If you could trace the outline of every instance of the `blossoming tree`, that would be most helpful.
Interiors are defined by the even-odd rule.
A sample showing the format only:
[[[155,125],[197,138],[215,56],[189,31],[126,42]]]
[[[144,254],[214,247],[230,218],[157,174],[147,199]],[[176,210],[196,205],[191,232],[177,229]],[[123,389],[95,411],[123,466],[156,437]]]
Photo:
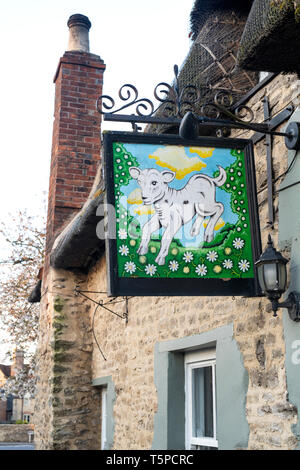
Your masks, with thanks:
[[[16,348],[24,351],[26,360],[29,365],[7,381],[2,394],[3,398],[10,393],[22,398],[26,394],[33,395],[35,384],[34,369],[39,313],[39,303],[28,303],[29,295],[37,283],[37,277],[39,270],[43,264],[45,235],[45,223],[42,216],[36,217],[28,216],[27,211],[20,211],[8,221],[0,225],[1,251],[0,269],[1,273],[0,290],[0,320],[2,325],[1,338],[1,344],[14,344]],[[6,350],[7,356],[11,356],[12,352],[8,350],[8,345]]]

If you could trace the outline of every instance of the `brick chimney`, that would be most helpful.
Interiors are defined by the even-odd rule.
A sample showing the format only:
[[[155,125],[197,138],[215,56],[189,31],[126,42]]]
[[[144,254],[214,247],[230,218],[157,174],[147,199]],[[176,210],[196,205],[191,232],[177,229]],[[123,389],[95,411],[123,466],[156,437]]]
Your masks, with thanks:
[[[13,361],[13,362],[11,366],[11,376],[15,376],[16,375],[23,369],[24,365],[24,352],[21,350],[17,350],[14,352]]]
[[[96,100],[102,93],[103,74],[106,66],[100,56],[89,53],[89,30],[92,24],[87,17],[76,13],[68,19],[69,35],[68,49],[60,60],[54,79],[55,87],[55,103],[52,148],[48,204],[46,252],[49,253],[56,237],[62,228],[66,221],[70,220],[81,208],[89,195],[96,173],[97,166],[100,158],[100,131],[101,117],[96,109]]]

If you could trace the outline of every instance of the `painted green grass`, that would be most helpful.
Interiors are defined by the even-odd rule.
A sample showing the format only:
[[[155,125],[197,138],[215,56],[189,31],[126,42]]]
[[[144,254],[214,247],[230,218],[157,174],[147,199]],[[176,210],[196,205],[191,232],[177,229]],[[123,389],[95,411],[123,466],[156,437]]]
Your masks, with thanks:
[[[247,271],[243,272],[240,268],[239,263],[244,260],[249,260],[248,248],[241,249],[235,248],[233,242],[238,238],[235,231],[232,227],[228,226],[215,238],[216,243],[204,243],[199,247],[194,247],[188,248],[183,246],[175,240],[171,243],[168,255],[163,266],[158,266],[155,260],[159,252],[161,245],[161,239],[157,238],[150,241],[147,254],[139,256],[136,251],[140,244],[140,239],[117,240],[118,253],[124,246],[128,248],[128,254],[122,256],[120,253],[118,260],[119,266],[119,277],[126,277],[195,278],[249,278],[253,277],[253,270],[249,268]]]

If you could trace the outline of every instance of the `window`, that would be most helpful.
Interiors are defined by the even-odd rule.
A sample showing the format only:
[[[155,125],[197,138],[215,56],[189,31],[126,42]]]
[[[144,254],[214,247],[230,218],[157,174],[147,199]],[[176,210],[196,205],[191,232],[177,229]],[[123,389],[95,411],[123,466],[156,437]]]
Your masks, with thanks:
[[[30,415],[28,414],[24,414],[23,417],[23,421],[26,421],[28,424],[30,421]]]
[[[114,383],[111,376],[102,377],[94,378],[92,382],[94,387],[97,387],[99,395],[99,431],[97,434],[97,443],[98,447],[102,450],[108,450],[112,448],[114,439],[114,424],[113,409],[116,396]]]
[[[107,424],[106,426],[107,420],[107,388],[103,387],[101,391],[101,450],[103,450],[107,448]]]
[[[215,369],[216,365],[215,356],[215,350],[206,350],[185,354],[185,421],[186,449],[201,450],[216,450],[218,446],[216,435],[216,378]]]

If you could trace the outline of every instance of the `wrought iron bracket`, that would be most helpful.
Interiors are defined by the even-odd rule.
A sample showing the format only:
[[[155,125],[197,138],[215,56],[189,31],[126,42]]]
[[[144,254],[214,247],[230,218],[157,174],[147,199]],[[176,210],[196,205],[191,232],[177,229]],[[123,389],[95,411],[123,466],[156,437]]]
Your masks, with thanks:
[[[271,136],[280,136],[285,138],[285,142],[288,149],[300,149],[300,123],[293,122],[288,125],[286,132],[282,132],[271,130],[269,123],[257,123],[243,122],[237,118],[234,120],[211,119],[204,116],[199,116],[189,111],[184,117],[181,122],[179,130],[179,135],[185,139],[196,139],[199,135],[199,126],[207,125],[219,128],[220,129],[241,129],[248,130]]]
[[[132,124],[134,131],[139,130],[136,124],[143,124],[180,125],[182,119],[188,111],[196,113],[200,111],[201,115],[208,118],[218,119],[226,115],[231,118],[233,117],[241,121],[246,118],[250,121],[254,118],[253,111],[243,103],[242,104],[240,98],[245,94],[245,90],[228,89],[207,84],[197,86],[190,84],[181,86],[178,77],[178,66],[174,65],[174,81],[172,86],[165,82],[161,82],[154,88],[154,99],[153,101],[148,98],[140,98],[136,87],[128,83],[123,85],[120,89],[118,95],[121,104],[117,106],[114,99],[108,95],[102,95],[98,98],[96,106],[98,111],[103,117],[105,121],[110,121],[127,122]],[[123,114],[123,110],[134,109],[134,114]]]
[[[265,136],[266,140],[265,141],[267,157],[267,175],[268,197],[268,213],[269,219],[267,222],[270,227],[273,228],[274,222],[274,216],[273,193],[273,171],[272,150],[272,146],[273,142],[272,135],[269,134]],[[270,119],[270,110],[269,101],[266,95],[263,100],[264,114],[264,120],[269,123]]]
[[[92,293],[103,294],[107,292],[86,291],[84,291],[80,290],[77,286],[74,290],[76,296],[80,295],[91,301],[98,306],[103,309],[122,319],[125,319],[126,325],[128,322],[128,297],[125,297],[121,300],[116,300],[117,298],[116,296],[105,303],[101,300],[99,303],[87,295],[85,294],[88,293]],[[116,303],[120,303],[118,302],[125,302],[125,309],[122,315],[118,314],[120,313],[115,312],[106,306]]]
[[[174,82],[172,86],[162,81],[154,88],[154,96],[156,103],[148,98],[140,98],[136,87],[128,83],[123,85],[120,89],[118,95],[122,105],[117,106],[114,99],[108,95],[101,95],[97,101],[97,110],[103,117],[105,121],[126,122],[131,123],[135,133],[142,129],[137,124],[155,124],[181,127],[179,133],[183,138],[198,137],[199,128],[214,128],[218,137],[229,137],[231,129],[240,129],[253,131],[257,134],[252,139],[258,141],[266,135],[271,136],[281,136],[285,138],[285,143],[288,149],[300,149],[300,123],[290,123],[286,132],[276,132],[275,128],[285,120],[280,117],[289,118],[294,107],[290,106],[271,120],[264,101],[265,118],[269,122],[261,123],[253,123],[254,113],[241,99],[235,103],[234,95],[244,95],[244,90],[233,90],[207,85],[196,86],[191,84],[180,86],[178,75],[178,66],[174,65]],[[126,110],[134,107],[135,114],[121,114]]]

